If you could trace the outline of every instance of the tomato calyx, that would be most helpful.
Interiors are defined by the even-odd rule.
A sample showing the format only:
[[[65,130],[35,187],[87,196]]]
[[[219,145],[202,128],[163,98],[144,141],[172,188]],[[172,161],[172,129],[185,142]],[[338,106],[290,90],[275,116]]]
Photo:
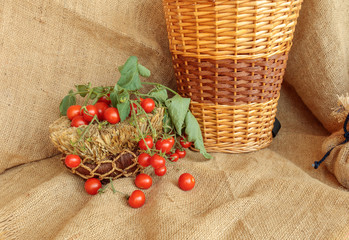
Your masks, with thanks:
[[[186,136],[182,137],[180,139],[180,145],[184,148],[189,148],[193,143],[188,141],[186,137]]]

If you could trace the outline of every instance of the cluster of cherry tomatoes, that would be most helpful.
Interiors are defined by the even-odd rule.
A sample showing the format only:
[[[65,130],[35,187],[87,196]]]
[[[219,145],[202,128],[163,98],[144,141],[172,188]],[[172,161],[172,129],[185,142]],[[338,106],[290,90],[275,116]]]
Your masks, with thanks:
[[[166,159],[175,162],[186,156],[185,148],[188,148],[193,144],[182,137],[181,137],[178,145],[180,148],[173,149],[176,143],[173,136],[169,136],[165,139],[159,139],[154,143],[152,136],[147,136],[139,141],[138,144],[139,149],[143,151],[137,158],[138,164],[144,168],[149,166],[153,167],[155,175],[160,176],[165,175],[167,171],[166,164]],[[94,105],[88,105],[84,107],[77,105],[70,106],[67,111],[67,116],[71,121],[71,127],[77,127],[87,125],[97,116],[99,121],[107,121],[112,124],[120,123],[120,116],[117,108],[109,106],[111,103],[109,95],[101,97]],[[195,179],[190,173],[184,173],[179,177],[178,182],[179,188],[185,191],[191,190],[195,185]],[[145,194],[140,190],[135,190],[128,198],[128,204],[134,208],[138,208],[144,205],[145,201]],[[141,189],[149,189],[152,185],[152,177],[144,173],[139,173],[135,179],[135,185]],[[96,178],[90,178],[85,183],[85,191],[91,195],[96,195],[102,187],[100,180]],[[77,155],[70,154],[65,157],[65,165],[70,168],[77,168],[81,163],[81,158]],[[153,111],[155,107],[155,103],[153,99],[149,98],[144,99],[140,98],[140,105],[147,114]],[[137,105],[134,103],[130,105],[131,110],[129,116],[134,109],[137,114]]]
[[[140,190],[134,190],[128,198],[128,204],[133,208],[138,208],[144,205],[145,201],[145,194]],[[178,180],[178,184],[179,188],[185,191],[188,191],[194,188],[195,184],[195,179],[191,174],[187,173],[183,173]],[[134,183],[137,187],[141,189],[149,189],[152,185],[153,181],[151,176],[145,173],[141,173],[136,176]],[[89,178],[85,183],[84,187],[86,192],[91,195],[96,195],[102,187],[101,181],[96,178]],[[66,156],[65,161],[66,166],[72,168],[78,167],[82,161],[78,155],[73,155],[71,154]],[[158,157],[155,158],[158,160],[153,160],[154,165],[157,166],[157,164],[164,165],[163,159],[159,161]],[[156,168],[155,173],[156,175]]]
[[[67,116],[71,121],[71,127],[78,127],[84,125],[88,125],[96,115],[99,121],[107,121],[112,124],[120,123],[120,115],[118,109],[110,106],[111,102],[110,98],[110,94],[107,95],[102,97],[93,105],[88,105],[84,107],[78,105],[74,105],[70,106],[67,110]],[[149,113],[153,111],[155,107],[155,103],[153,99],[149,98],[144,99],[140,98],[140,104],[146,113]],[[130,116],[133,108],[137,114],[137,105],[134,103],[130,105]]]
[[[185,149],[181,149],[177,148],[173,153],[173,147],[175,143],[175,139],[172,136],[166,139],[159,139],[155,144],[155,149],[153,149],[154,145],[153,139],[150,135],[139,141],[138,144],[139,149],[149,152],[159,152],[159,154],[156,153],[151,156],[151,155],[145,152],[141,153],[138,157],[138,164],[145,168],[151,165],[154,169],[154,173],[159,176],[162,176],[166,174],[167,169],[165,164],[166,160],[164,156],[167,155],[166,158],[173,162],[177,162],[180,158],[184,158],[186,155]],[[180,145],[184,148],[189,148],[192,144],[192,142],[186,141],[185,138],[180,138]]]

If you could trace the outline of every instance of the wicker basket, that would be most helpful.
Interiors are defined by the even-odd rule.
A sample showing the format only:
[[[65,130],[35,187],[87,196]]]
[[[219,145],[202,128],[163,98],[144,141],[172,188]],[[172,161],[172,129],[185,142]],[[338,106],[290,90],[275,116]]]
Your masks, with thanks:
[[[270,145],[272,139],[272,130],[275,117],[280,90],[296,23],[302,0],[267,0],[263,1],[247,0],[222,1],[218,0],[204,0],[200,1],[186,0],[163,0],[167,25],[170,48],[177,80],[178,90],[182,96],[191,97],[191,110],[199,122],[202,130],[206,149],[211,152],[229,152],[233,153],[254,151]]]

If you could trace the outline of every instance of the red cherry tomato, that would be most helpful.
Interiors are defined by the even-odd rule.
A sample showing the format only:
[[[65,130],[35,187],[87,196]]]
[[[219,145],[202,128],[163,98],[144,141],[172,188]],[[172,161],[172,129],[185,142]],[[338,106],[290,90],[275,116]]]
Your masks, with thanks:
[[[71,124],[72,127],[78,127],[84,125],[88,125],[88,122],[82,117],[84,116],[77,116],[73,118]]]
[[[120,122],[120,116],[117,108],[111,107],[106,109],[103,116],[104,120],[105,120],[112,124],[116,124],[116,123]]]
[[[192,142],[187,141],[183,138],[181,138],[180,141],[181,146],[184,148],[189,148],[192,144]]]
[[[145,140],[141,139],[138,143],[138,145],[141,150],[146,150],[148,149],[147,146],[151,149],[152,148],[154,144],[153,143],[153,138],[152,140],[151,136],[147,136],[146,138],[143,139]]]
[[[98,191],[101,187],[102,186],[100,180],[96,178],[92,178],[88,179],[85,183],[85,189],[88,194],[92,195],[96,195],[98,192]]]
[[[133,109],[134,109],[136,114],[137,114],[137,107],[136,103],[132,103],[134,104],[130,104],[130,111],[129,115],[130,117],[133,113]]]
[[[101,121],[105,120],[103,118],[105,110],[110,107],[104,102],[98,102],[94,105],[97,109],[97,115],[99,120]]]
[[[154,173],[158,176],[162,176],[166,174],[167,170],[166,166],[161,167],[156,169],[154,169]]]
[[[179,159],[179,155],[176,153],[174,153],[170,155],[170,160],[173,162],[177,162]]]
[[[142,191],[138,190],[134,190],[128,199],[128,201],[129,205],[133,208],[138,208],[143,206],[145,202],[145,195]]]
[[[110,105],[111,104],[110,95],[111,94],[107,94],[107,96],[103,96],[100,98],[99,98],[97,102],[103,102],[107,104],[108,105]]]
[[[155,154],[151,157],[150,162],[151,164],[154,169],[160,168],[164,166],[165,166],[166,160],[162,157],[156,154]]]
[[[178,149],[174,152],[177,153],[179,156],[179,158],[184,158],[186,155],[186,151],[184,150],[182,151]]]
[[[167,139],[171,144],[173,146],[175,142],[174,138],[171,136],[171,137]]]
[[[147,189],[151,187],[152,183],[152,179],[149,175],[142,173],[141,173],[137,175],[135,179],[135,185],[139,188],[143,189]]]
[[[141,101],[141,106],[144,110],[147,114],[148,113],[152,112],[155,107],[155,103],[153,99],[149,98],[147,98]]]
[[[67,110],[67,116],[71,121],[74,117],[79,116],[81,115],[80,109],[81,111],[81,106],[79,105],[74,105],[70,106]]]
[[[97,115],[98,112],[96,107],[93,105],[87,105],[86,108],[86,110],[83,110],[83,117],[87,122],[91,122],[94,116]]]
[[[188,173],[184,173],[179,177],[178,182],[179,187],[183,190],[186,191],[193,189],[195,185],[195,181],[194,177],[190,174]]]
[[[161,151],[162,152],[169,153],[171,151],[172,145],[170,141],[168,140],[161,140],[161,139],[157,141],[156,144],[156,149]]]
[[[77,155],[69,154],[71,155],[67,155],[65,159],[65,165],[70,168],[74,168],[79,166],[81,162],[81,158]]]
[[[149,154],[145,153],[141,153],[138,157],[138,161],[139,165],[143,166],[144,167],[148,167],[150,165],[150,161],[151,157]]]

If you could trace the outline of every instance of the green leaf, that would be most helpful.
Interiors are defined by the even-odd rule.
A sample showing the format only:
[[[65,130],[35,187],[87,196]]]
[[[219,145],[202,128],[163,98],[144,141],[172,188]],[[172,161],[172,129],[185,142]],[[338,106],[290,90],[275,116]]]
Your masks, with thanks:
[[[117,99],[118,103],[122,103],[128,101],[129,101],[130,96],[128,91],[124,89],[120,89],[117,95]]]
[[[176,130],[178,134],[178,135],[182,135],[182,130],[185,118],[189,109],[190,99],[191,98],[184,98],[178,95],[176,95],[170,99],[165,100],[165,104],[168,109],[169,115],[173,124],[174,124]]]
[[[172,128],[171,129],[172,124],[171,119],[168,114],[168,112],[165,108],[163,120],[163,130],[165,133],[169,133],[170,132]]]
[[[208,154],[204,146],[203,139],[199,124],[193,114],[189,111],[188,111],[185,118],[185,132],[187,136],[187,140],[194,143],[196,149],[200,150],[200,153],[203,154],[204,157],[208,159],[212,158],[210,154]]]
[[[81,97],[85,97],[87,95],[88,91],[88,85],[77,85],[75,86]]]
[[[155,89],[153,90],[148,94],[155,98],[158,102],[165,103],[165,102],[168,98],[167,90],[163,88],[159,89]]]
[[[71,106],[76,104],[76,98],[74,94],[73,96],[73,92],[71,89],[69,92],[69,95],[65,96],[62,100],[59,107],[60,113],[62,116],[66,116],[67,112],[67,109]]]
[[[144,65],[138,64],[138,71],[141,76],[149,78],[147,77],[150,77],[151,73],[150,70],[143,66]]]
[[[100,87],[102,86],[98,87],[94,87],[93,89],[93,92],[97,94],[98,93],[103,93],[104,91],[104,87]]]
[[[118,95],[119,89],[120,87],[116,84],[113,90],[110,94],[110,99],[113,107],[117,107],[118,99]]]
[[[129,115],[130,111],[130,103],[128,100],[122,103],[118,103],[117,105],[117,108],[119,113],[121,122],[125,120]]]
[[[122,67],[119,68],[121,75],[121,76],[117,84],[122,87],[128,90],[134,91],[140,89],[142,86],[141,81],[139,77],[138,66],[138,58],[134,56],[131,56]]]
[[[90,100],[91,98],[92,100],[96,98],[97,96],[97,94],[92,92],[90,96]]]

